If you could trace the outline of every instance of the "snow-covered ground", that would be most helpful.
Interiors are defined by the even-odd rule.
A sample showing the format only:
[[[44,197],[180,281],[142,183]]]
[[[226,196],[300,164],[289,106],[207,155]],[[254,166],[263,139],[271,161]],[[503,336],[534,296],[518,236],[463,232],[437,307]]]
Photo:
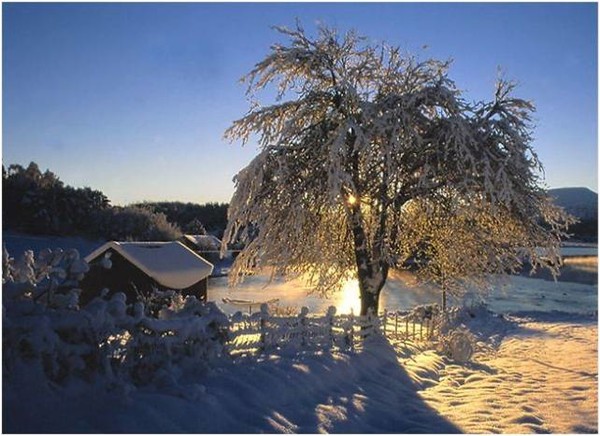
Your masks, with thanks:
[[[50,382],[25,365],[3,374],[3,432],[50,433],[171,433],[326,432],[359,433],[493,433],[598,433],[597,403],[598,391],[597,284],[562,281],[556,282],[517,276],[499,285],[488,299],[491,310],[510,314],[498,317],[479,309],[463,320],[478,340],[480,347],[469,363],[454,362],[433,345],[407,343],[397,339],[373,339],[356,352],[272,351],[262,356],[223,360],[207,373],[179,380],[177,386],[167,383],[131,389],[131,385],[115,385],[99,377],[89,380],[73,379],[63,386]],[[353,283],[331,301],[307,296],[301,283],[284,284],[280,281],[265,289],[264,277],[256,276],[237,291],[215,286],[219,279],[211,282],[209,297],[217,301],[224,296],[247,299],[281,298],[281,304],[292,306],[308,305],[313,311],[324,312],[327,305],[336,304],[341,314],[358,307]],[[411,286],[410,277],[394,274],[384,290],[382,306],[392,310],[437,301],[439,294],[432,288]],[[582,261],[580,268],[597,271],[597,262]]]
[[[466,433],[598,433],[598,415],[597,319],[557,314],[533,316],[521,318],[515,328],[505,337],[497,351],[481,353],[475,356],[474,363],[466,365],[446,364],[430,365],[440,369],[429,374],[430,385],[420,392],[424,400]],[[409,363],[409,373],[413,364]]]
[[[302,432],[314,433],[325,432],[407,432],[411,433],[456,432],[456,427],[440,416],[417,393],[418,388],[399,363],[393,349],[387,345],[381,344],[366,352],[356,355],[335,354],[298,356],[292,359],[274,356],[224,365],[202,380],[204,392],[198,399],[183,398],[160,392],[137,391],[126,397],[115,394],[107,394],[100,390],[90,393],[87,389],[77,392],[73,388],[68,396],[47,386],[42,390],[36,385],[5,394],[4,431],[45,432],[78,432],[177,433],[182,432],[205,433]]]
[[[33,250],[36,255],[44,249],[49,248],[54,250],[58,248],[65,249],[69,249],[73,248],[77,249],[83,258],[107,241],[98,241],[75,236],[69,237],[60,236],[30,235],[8,230],[2,230],[2,242],[6,247],[11,256],[17,258],[26,250]]]
[[[299,353],[295,355],[272,353],[260,358],[225,362],[201,379],[189,380],[190,390],[159,388],[111,391],[98,384],[79,383],[61,387],[31,377],[26,367],[3,388],[3,432],[175,433],[320,432],[353,433],[468,433],[597,432],[597,318],[577,315],[532,313],[527,316],[509,319],[488,317],[476,312],[471,328],[487,345],[470,363],[459,364],[433,350],[404,343],[375,339],[357,353]]]

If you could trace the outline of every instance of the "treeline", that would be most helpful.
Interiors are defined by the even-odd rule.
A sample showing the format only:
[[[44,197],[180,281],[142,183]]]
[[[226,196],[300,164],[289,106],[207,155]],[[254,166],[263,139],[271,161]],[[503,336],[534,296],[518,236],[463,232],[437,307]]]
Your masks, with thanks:
[[[144,202],[133,205],[135,206],[148,209],[156,213],[160,213],[165,215],[168,221],[176,224],[181,228],[184,233],[193,234],[202,234],[209,233],[221,238],[227,223],[227,215],[228,203],[207,203],[202,205],[193,203],[173,202]]]
[[[168,241],[179,238],[183,232],[198,234],[207,230],[221,236],[226,224],[227,204],[210,203],[205,205],[176,202],[144,203],[122,207],[111,205],[109,199],[100,191],[89,188],[76,188],[66,185],[51,171],[42,172],[34,161],[27,168],[14,164],[6,168],[2,166],[3,228],[31,234],[68,236],[75,235],[110,240]]]

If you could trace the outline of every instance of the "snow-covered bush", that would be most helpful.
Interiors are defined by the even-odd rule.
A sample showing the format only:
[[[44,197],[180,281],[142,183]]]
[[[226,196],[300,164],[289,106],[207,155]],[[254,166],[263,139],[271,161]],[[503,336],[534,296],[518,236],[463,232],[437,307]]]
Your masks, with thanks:
[[[84,309],[78,306],[78,282],[87,270],[87,264],[81,260],[76,250],[60,251],[43,250],[37,258],[29,250],[16,262],[4,249],[3,264],[3,374],[9,383],[14,372],[25,368],[54,383],[65,383],[72,377],[88,380],[99,378],[120,385],[165,385],[176,386],[178,378],[187,374],[205,370],[224,354],[223,348],[227,335],[227,317],[212,303],[202,303],[192,296],[172,295],[157,317],[146,316],[143,302],[127,305],[125,294],[118,292],[106,299],[106,293],[95,298]]]
[[[507,331],[513,327],[513,322],[501,315],[491,312],[483,302],[475,304],[449,308],[446,312],[440,313],[439,318],[438,331],[436,337],[439,351],[459,362],[467,362],[475,352],[492,349],[500,343],[502,338]]]
[[[80,291],[77,287],[78,283],[89,270],[89,266],[80,256],[77,250],[73,249],[64,251],[60,249],[53,251],[46,249],[41,251],[36,259],[32,250],[25,251],[19,260],[10,257],[8,253],[4,247],[3,252],[3,298],[16,299],[31,299],[35,301],[42,300],[50,307],[75,307]]]
[[[168,308],[161,310],[158,318],[145,316],[141,305],[133,316],[125,317],[125,322],[119,325],[124,329],[117,340],[107,341],[112,353],[113,366],[134,384],[164,384],[166,379],[177,380],[181,375],[202,372],[209,368],[214,362],[224,355],[224,344],[227,337],[227,317],[212,303],[202,303],[193,296],[182,298],[178,296],[177,301]]]
[[[473,335],[464,326],[459,328],[439,337],[438,350],[457,362],[462,363],[468,362],[471,358],[476,348],[476,341]]]

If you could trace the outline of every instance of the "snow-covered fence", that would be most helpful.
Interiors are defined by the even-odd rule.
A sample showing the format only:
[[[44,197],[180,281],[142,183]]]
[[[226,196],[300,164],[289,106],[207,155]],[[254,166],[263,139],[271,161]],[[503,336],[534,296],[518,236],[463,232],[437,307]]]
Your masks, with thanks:
[[[269,313],[267,304],[263,304],[260,311],[250,315],[238,312],[229,318],[229,349],[234,354],[246,352],[256,352],[278,347],[291,346],[306,347],[310,346],[331,347],[342,343],[344,334],[349,328],[342,323],[342,318],[335,315],[335,308],[331,306],[325,316],[317,317],[309,316],[309,308],[303,307],[297,316],[275,316]],[[351,340],[346,342],[351,345]]]
[[[420,342],[432,340],[443,324],[441,312],[437,306],[421,306],[409,311],[384,312],[380,315],[357,316],[353,314],[336,314],[336,308],[331,306],[325,315],[309,315],[309,308],[303,307],[296,316],[281,316],[270,314],[268,305],[264,304],[259,312],[251,314],[236,313],[229,318],[229,341],[227,347],[232,355],[253,354],[279,348],[306,348],[329,349],[334,348],[351,350],[361,346],[365,338],[374,335],[381,335],[398,340]]]
[[[448,312],[442,313],[438,305],[427,305],[425,306],[419,306],[409,311],[398,311],[390,312],[385,310],[381,316],[383,333],[386,337],[414,342],[427,341],[434,339],[440,331],[441,327],[445,325]]]

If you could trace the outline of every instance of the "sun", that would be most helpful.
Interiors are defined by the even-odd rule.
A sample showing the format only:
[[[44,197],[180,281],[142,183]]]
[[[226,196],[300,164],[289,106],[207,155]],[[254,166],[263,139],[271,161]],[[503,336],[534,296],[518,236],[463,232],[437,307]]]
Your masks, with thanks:
[[[358,280],[356,279],[348,279],[337,296],[335,304],[338,310],[338,313],[347,314],[354,310],[354,314],[359,314],[361,305],[360,298]]]

